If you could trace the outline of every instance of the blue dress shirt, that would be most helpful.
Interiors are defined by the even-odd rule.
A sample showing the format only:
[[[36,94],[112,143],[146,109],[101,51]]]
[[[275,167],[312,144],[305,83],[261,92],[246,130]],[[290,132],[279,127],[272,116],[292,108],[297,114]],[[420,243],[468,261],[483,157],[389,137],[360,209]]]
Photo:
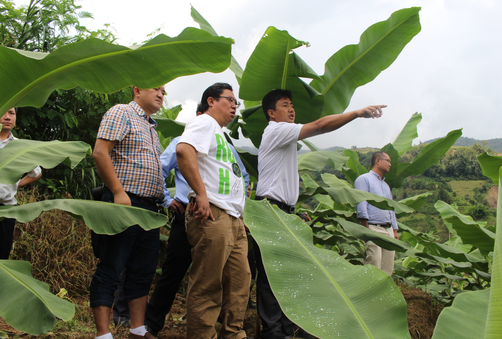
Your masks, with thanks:
[[[393,229],[397,230],[398,228],[394,210],[383,210],[373,206],[366,201],[363,201],[357,205],[356,209],[358,219],[367,219],[369,224],[381,224],[392,223]],[[392,196],[390,188],[384,179],[382,181],[379,175],[373,171],[371,171],[358,177],[354,184],[354,188],[360,190],[369,192],[392,200]]]
[[[162,154],[160,158],[162,167],[162,173],[165,180],[173,168],[175,172],[175,182],[176,192],[174,198],[178,201],[187,205],[189,201],[187,197],[189,192],[189,186],[179,170],[176,158],[176,147],[180,138],[179,136],[174,138]],[[249,176],[237,152],[233,146],[229,144],[232,152],[241,170],[244,180],[246,189],[249,184]],[[170,193],[164,184],[164,193],[165,197],[162,206],[168,208],[173,200],[170,196]]]

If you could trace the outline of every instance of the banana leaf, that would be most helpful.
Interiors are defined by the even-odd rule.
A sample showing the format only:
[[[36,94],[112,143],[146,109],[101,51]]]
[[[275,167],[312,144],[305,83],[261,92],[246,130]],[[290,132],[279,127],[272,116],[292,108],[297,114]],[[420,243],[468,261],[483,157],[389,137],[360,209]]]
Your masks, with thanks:
[[[426,192],[415,196],[400,200],[399,203],[403,204],[412,208],[416,211],[420,209],[426,202],[426,198],[433,193],[429,192]],[[400,218],[398,217],[404,216],[404,214],[396,214],[396,217]]]
[[[322,171],[326,166],[330,166],[336,170],[340,170],[342,166],[347,160],[348,158],[340,153],[336,152],[328,151],[316,151],[302,154],[298,156],[298,170],[301,171],[305,170]]]
[[[417,128],[418,123],[422,120],[422,115],[419,113],[414,113],[403,128],[398,136],[392,144],[394,148],[398,151],[399,155],[400,155],[412,148],[412,141],[418,137]]]
[[[419,6],[395,11],[387,21],[379,22],[371,26],[361,35],[359,45],[347,45],[329,58],[325,65],[325,74],[319,79],[314,79],[309,85],[323,95],[325,100],[322,116],[341,113],[346,109],[356,88],[374,80],[380,73],[391,65],[406,45],[421,29],[418,12],[420,11]]]
[[[393,158],[391,170],[386,176],[386,181],[392,189],[401,187],[404,179],[409,176],[422,174],[426,170],[433,164],[437,162],[456,141],[462,134],[462,129],[452,131],[445,137],[435,141],[422,148],[418,155],[414,157],[410,163],[403,163],[395,164],[394,160]]]
[[[464,215],[455,210],[453,207],[442,201],[437,201],[435,205],[434,205],[447,225],[450,224],[457,235],[461,238],[463,243],[473,245],[486,255],[486,254],[494,250],[495,234],[487,229],[482,227],[469,216]]]
[[[307,141],[309,140],[303,139],[305,140],[301,140],[312,152],[317,151],[322,151],[321,149],[316,146],[311,142]]]
[[[502,177],[502,171],[499,169],[499,191],[497,211],[497,229],[492,263],[491,288],[486,290],[463,293],[456,297],[451,307],[445,308],[440,315],[434,332],[433,339],[454,338],[452,337],[467,338],[473,338],[492,339],[499,338],[502,331],[502,296],[502,189],[502,181],[500,181],[500,177]]]
[[[80,86],[86,89],[104,93],[111,93],[128,86],[133,85],[143,88],[150,88],[162,85],[178,77],[205,72],[223,72],[229,65],[232,39],[213,36],[207,32],[194,28],[187,28],[174,38],[163,35],[158,36],[142,46],[130,48],[112,44],[96,39],[88,39],[81,42],[66,45],[49,54],[23,51],[0,46],[0,72],[1,76],[0,87],[0,113],[14,106],[28,106],[39,107],[44,104],[52,91],[56,89],[69,89]]]
[[[247,199],[244,215],[245,222],[260,247],[267,276],[274,294],[287,317],[310,333],[320,338],[409,338],[406,314],[406,304],[399,290],[388,275],[372,266],[353,266],[335,252],[313,246],[311,228],[297,216],[284,213],[275,206],[271,206],[267,201],[254,201]]]
[[[55,199],[25,204],[18,206],[0,206],[0,221],[4,218],[13,218],[21,222],[29,222],[35,219],[43,212],[55,209],[64,210],[74,217],[84,221],[87,226],[95,232],[99,234],[106,234],[110,235],[120,233],[130,226],[135,225],[140,225],[144,230],[149,230],[161,227],[167,223],[167,219],[165,215],[153,212],[140,208],[105,202],[73,199]]]
[[[344,185],[341,185],[337,187],[324,187],[324,189],[331,197],[334,201],[343,204],[348,204],[353,207],[365,200],[372,205],[378,208],[388,210],[393,210],[397,213],[411,213],[414,211],[412,208],[394,201],[375,194],[358,190]]]
[[[168,118],[156,116],[154,118],[157,123],[157,131],[165,138],[170,137],[174,138],[181,135],[184,131],[185,127],[185,123],[174,120]]]
[[[502,332],[502,322],[500,321],[502,318],[502,179],[502,170],[499,170],[499,179],[497,213],[497,228],[495,245],[492,266],[492,271],[491,290],[488,308],[488,314],[486,324],[486,338],[491,339],[499,337]]]
[[[261,105],[255,106],[250,106],[243,110],[241,110],[242,117],[245,122],[246,123],[240,126],[244,136],[250,139],[255,147],[259,148],[264,129],[268,126],[268,122],[264,114]]]
[[[488,338],[485,334],[485,324],[487,320],[487,312],[490,293],[490,289],[485,290],[461,293],[455,298],[451,307],[447,307],[441,312],[436,325],[432,339],[470,338]],[[494,338],[499,338],[501,332],[498,332]],[[500,318],[496,320],[500,323]]]
[[[352,150],[346,149],[343,154],[349,158],[342,170],[348,181],[353,185],[356,179],[361,175],[368,172],[368,169],[361,165],[359,161],[359,156],[356,152]]]
[[[392,237],[387,236],[372,230],[361,225],[342,219],[337,219],[341,226],[350,234],[358,239],[365,241],[372,241],[379,246],[386,249],[395,251],[404,252],[411,249],[410,245],[406,243]]]
[[[200,13],[191,5],[191,16],[195,22],[199,23],[201,29],[207,32],[216,37],[219,36],[214,29]],[[231,55],[231,61],[229,69],[234,73],[239,84],[240,84],[242,76],[243,71],[241,67],[235,58]]]
[[[247,62],[240,85],[239,94],[241,99],[253,101],[261,101],[268,92],[274,89],[286,89],[291,90],[296,113],[296,123],[308,123],[320,117],[324,101],[323,97],[300,78],[317,78],[318,76],[293,50],[302,46],[309,46],[307,42],[301,41],[289,35],[287,31],[282,31],[270,26],[264,34]],[[258,125],[264,128],[253,133],[260,138],[267,121],[262,114],[260,110],[255,109],[249,112],[243,112],[243,120],[249,125],[256,122],[257,114],[263,122]],[[251,138],[257,148],[260,143]],[[249,118],[253,116],[253,121]]]
[[[71,302],[60,298],[50,293],[48,285],[33,278],[31,272],[31,268],[30,263],[26,261],[10,260],[0,260],[0,279],[2,286],[0,289],[0,317],[4,318],[7,323],[18,330],[34,335],[41,335],[54,327],[56,319],[55,317],[67,321],[74,317],[75,307]]]
[[[495,156],[491,155],[486,152],[478,155],[478,160],[480,164],[483,174],[491,179],[495,183],[497,183],[499,179],[499,171],[502,166],[502,156]]]
[[[91,147],[86,143],[79,141],[66,142],[54,141],[45,142],[41,141],[27,140],[20,139],[9,142],[4,148],[0,149],[0,183],[5,184],[12,184],[16,182],[26,173],[38,166],[45,168],[53,168],[62,162],[73,169],[86,155],[91,153]]]

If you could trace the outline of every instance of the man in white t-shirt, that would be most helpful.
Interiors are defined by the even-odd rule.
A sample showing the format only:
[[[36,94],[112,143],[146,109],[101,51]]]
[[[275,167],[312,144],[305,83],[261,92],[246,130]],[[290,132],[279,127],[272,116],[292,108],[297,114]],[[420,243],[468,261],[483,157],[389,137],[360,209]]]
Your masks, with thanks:
[[[387,105],[374,105],[347,113],[326,116],[307,124],[294,124],[295,112],[291,92],[286,90],[274,90],[265,95],[262,101],[262,107],[269,124],[264,131],[258,154],[258,170],[259,176],[256,196],[258,200],[267,199],[287,213],[294,212],[299,193],[299,180],[297,160],[297,141],[310,137],[334,131],[357,118],[379,118],[382,114],[382,109]],[[257,285],[257,307],[263,326],[261,337],[268,339],[284,339],[293,334],[299,335],[303,338],[309,338],[307,333],[300,329],[283,314],[268,282],[258,246],[256,246],[256,261],[258,270]]]
[[[244,208],[246,189],[241,171],[221,129],[233,120],[239,104],[236,100],[230,85],[223,83],[216,83],[205,90],[201,101],[203,114],[190,121],[186,126],[176,148],[176,153],[179,170],[190,186],[188,197],[190,201],[185,214],[187,239],[192,247],[192,264],[188,288],[187,307],[187,338],[216,338],[215,325],[219,316],[222,323],[220,334],[222,338],[242,339],[248,337],[242,328],[248,299],[251,276],[247,259],[247,240],[244,225],[241,218]]]

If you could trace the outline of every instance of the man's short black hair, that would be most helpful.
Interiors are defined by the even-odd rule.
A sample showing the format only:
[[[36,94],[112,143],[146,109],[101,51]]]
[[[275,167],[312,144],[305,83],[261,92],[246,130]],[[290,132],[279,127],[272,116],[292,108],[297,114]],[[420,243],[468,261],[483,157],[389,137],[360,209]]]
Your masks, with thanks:
[[[196,110],[196,114],[203,113],[202,110],[202,104],[200,103],[198,103]]]
[[[216,101],[219,101],[219,97],[223,92],[226,89],[233,91],[233,89],[231,85],[227,83],[215,83],[207,88],[204,92],[201,101],[200,106],[201,104],[201,113],[205,113],[209,108],[209,105],[207,101],[209,97],[216,99]]]
[[[290,91],[288,90],[277,89],[271,91],[265,95],[262,101],[262,108],[266,117],[267,121],[270,121],[270,117],[268,113],[269,108],[270,109],[275,110],[276,108],[276,103],[282,98],[287,98],[291,100],[292,102],[292,95]]]
[[[371,168],[372,166],[372,169],[376,162],[376,159],[380,158],[383,154],[387,154],[387,153],[382,151],[378,151],[374,153],[373,154],[371,158]]]

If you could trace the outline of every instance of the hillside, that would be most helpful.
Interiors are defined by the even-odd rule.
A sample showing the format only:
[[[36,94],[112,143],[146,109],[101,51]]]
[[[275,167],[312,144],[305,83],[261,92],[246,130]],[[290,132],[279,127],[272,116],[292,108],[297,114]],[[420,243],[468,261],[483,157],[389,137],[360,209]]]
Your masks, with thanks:
[[[472,146],[475,144],[485,145],[487,147],[499,153],[502,153],[502,138],[491,139],[485,140],[481,140],[465,137],[461,137],[455,142],[454,146]],[[424,142],[422,143],[426,144],[430,143],[440,138],[436,138]]]

